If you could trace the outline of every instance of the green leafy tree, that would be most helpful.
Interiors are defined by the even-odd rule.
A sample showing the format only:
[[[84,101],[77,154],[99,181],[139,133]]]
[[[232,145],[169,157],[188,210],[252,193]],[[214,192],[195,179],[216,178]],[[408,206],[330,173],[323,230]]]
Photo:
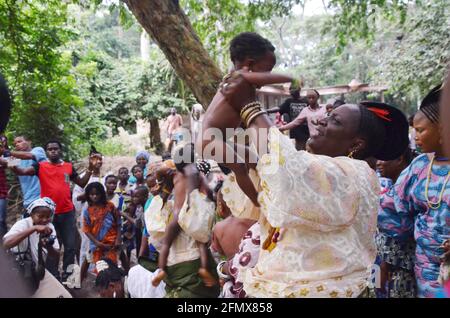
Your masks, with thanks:
[[[390,50],[385,50],[377,73],[378,78],[384,78],[386,82],[392,89],[393,94],[403,99],[417,101],[410,106],[413,110],[419,101],[430,89],[443,81],[450,63],[450,12],[448,0],[435,0],[433,1],[425,1],[410,12],[404,26],[398,34]]]
[[[67,144],[71,143],[79,128],[76,124],[73,111],[82,106],[82,102],[78,97],[74,89],[75,80],[70,73],[70,58],[62,53],[60,47],[70,39],[73,35],[65,24],[67,16],[67,5],[59,1],[54,0],[46,1],[34,1],[0,0],[0,41],[2,45],[0,49],[0,70],[5,76],[9,83],[14,105],[11,122],[8,128],[8,136],[12,136],[25,133],[31,136],[36,144],[43,144],[51,137],[60,139]],[[69,157],[74,153],[68,152]]]
[[[422,2],[419,0],[330,0],[328,6],[335,11],[332,22],[323,32],[333,30],[337,37],[337,47],[338,51],[342,50],[349,42],[359,39],[363,39],[370,43],[375,39],[375,36],[380,26],[380,21],[385,21],[398,22],[401,26],[405,22],[408,12],[409,5]]]

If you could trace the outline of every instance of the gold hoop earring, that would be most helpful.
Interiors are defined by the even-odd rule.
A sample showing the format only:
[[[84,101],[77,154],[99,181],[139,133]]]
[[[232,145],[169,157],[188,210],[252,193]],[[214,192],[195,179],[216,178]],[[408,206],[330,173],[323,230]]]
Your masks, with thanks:
[[[348,155],[349,158],[354,159],[354,157],[353,157],[355,153],[355,150],[352,150]]]

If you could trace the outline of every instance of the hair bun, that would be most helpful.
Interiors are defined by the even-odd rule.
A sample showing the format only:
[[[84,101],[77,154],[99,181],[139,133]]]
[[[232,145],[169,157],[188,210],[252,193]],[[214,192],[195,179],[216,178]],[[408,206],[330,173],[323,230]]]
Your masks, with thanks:
[[[409,144],[409,125],[405,115],[402,111],[395,107],[381,102],[367,101],[363,101],[358,104],[364,107],[376,118],[384,125],[385,131],[385,136],[381,147],[372,155],[377,159],[386,161],[395,159],[402,155]]]

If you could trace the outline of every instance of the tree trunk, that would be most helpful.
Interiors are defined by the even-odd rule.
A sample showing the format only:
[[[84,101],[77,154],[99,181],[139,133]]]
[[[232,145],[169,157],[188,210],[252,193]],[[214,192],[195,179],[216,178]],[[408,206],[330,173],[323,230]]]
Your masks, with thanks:
[[[216,92],[219,83],[221,79],[221,71],[210,57],[192,27],[188,18],[181,9],[177,0],[124,0],[130,10],[135,16],[141,25],[158,45],[178,75],[191,90],[199,102],[206,109]]]
[[[157,154],[159,154],[162,152],[163,146],[161,141],[159,123],[158,119],[154,118],[149,119],[150,125],[150,147],[154,149]]]

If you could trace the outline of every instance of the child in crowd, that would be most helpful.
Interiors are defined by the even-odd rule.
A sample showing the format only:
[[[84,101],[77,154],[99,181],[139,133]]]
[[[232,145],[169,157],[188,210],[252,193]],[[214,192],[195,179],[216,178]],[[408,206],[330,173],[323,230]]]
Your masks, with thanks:
[[[132,192],[132,205],[124,212],[120,213],[126,220],[124,224],[123,231],[125,245],[127,246],[127,255],[130,259],[132,249],[137,248],[138,250],[141,245],[142,233],[144,225],[144,207],[148,199],[149,193],[147,187],[143,186],[140,186]]]
[[[138,151],[135,158],[136,158],[136,165],[140,166],[143,172],[143,177],[144,179],[147,175],[147,165],[150,159],[150,155],[147,151],[143,150],[142,151]],[[129,183],[133,185],[136,183],[136,178],[135,176],[131,176],[128,180],[128,184]]]
[[[132,185],[128,183],[129,176],[129,172],[128,168],[124,167],[121,167],[118,172],[118,185],[116,190],[116,194],[117,193],[124,198],[124,205],[123,210],[125,209],[127,205],[131,200],[131,189]]]
[[[90,240],[89,259],[83,262],[81,272],[81,280],[83,280],[87,272],[88,266],[88,262],[94,264],[102,258],[107,257],[117,264],[117,256],[121,243],[120,229],[121,227],[121,220],[118,212],[113,203],[107,201],[105,189],[101,183],[97,182],[93,182],[86,187],[85,191],[88,204],[88,207],[84,209],[82,213],[83,221],[83,231]]]
[[[145,186],[144,171],[139,165],[136,165],[132,167],[131,171],[136,181],[133,185],[131,189],[133,190],[136,189],[141,186]]]
[[[235,173],[236,179],[240,187],[243,191],[251,200],[255,206],[259,206],[257,199],[257,192],[248,174],[247,168],[243,163],[245,158],[240,158],[235,151],[236,145],[229,145],[225,139],[226,131],[225,123],[233,123],[233,128],[241,126],[241,115],[233,109],[233,104],[239,104],[238,102],[230,104],[225,98],[222,93],[218,90],[205,114],[202,129],[203,134],[201,144],[201,151],[205,159],[213,159],[221,163],[220,160]],[[230,56],[234,67],[232,73],[227,77],[236,77],[241,76],[255,88],[255,101],[256,99],[256,88],[269,84],[292,82],[294,86],[299,86],[299,82],[295,81],[290,77],[282,75],[270,73],[276,63],[275,48],[268,40],[253,32],[244,32],[235,37],[231,42],[230,47]],[[216,138],[212,142],[208,137],[208,131],[211,127],[220,129],[224,137],[223,141]],[[205,153],[205,149],[215,149],[215,153],[223,153],[223,158],[207,158],[209,154]],[[226,153],[232,153],[233,163],[225,162],[228,157]],[[257,113],[249,113],[247,119],[249,119]],[[228,83],[225,83],[221,90],[226,90]],[[263,112],[260,108],[258,113]]]
[[[156,172],[158,169],[162,164],[162,162],[156,162],[149,165],[148,172],[146,179],[146,184],[149,191],[149,197],[144,207],[145,212],[150,205],[150,204],[153,198],[158,192],[158,187],[156,175]]]
[[[325,107],[326,107],[326,115],[329,116],[330,116],[331,113],[334,108],[333,109],[333,105],[330,101],[329,103],[327,103]]]
[[[119,195],[116,191],[118,183],[118,178],[114,175],[108,175],[105,179],[105,184],[107,200],[108,201],[112,202],[119,212],[123,210],[124,204],[124,200],[123,196]]]

